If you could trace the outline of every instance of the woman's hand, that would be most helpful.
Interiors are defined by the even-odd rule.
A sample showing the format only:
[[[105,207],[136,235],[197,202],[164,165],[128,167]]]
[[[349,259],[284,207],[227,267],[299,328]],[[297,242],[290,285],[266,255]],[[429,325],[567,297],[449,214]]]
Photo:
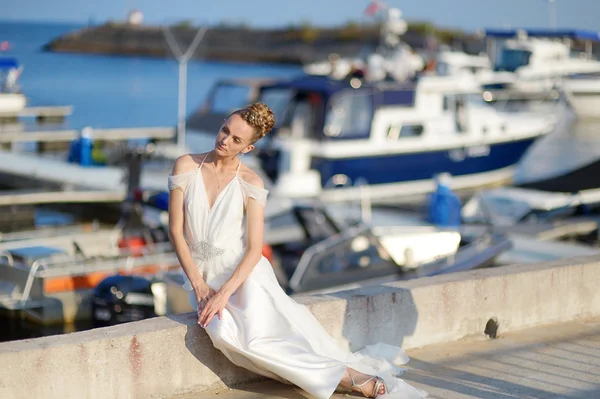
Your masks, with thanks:
[[[202,328],[206,328],[216,314],[220,318],[218,319],[222,320],[222,312],[226,305],[230,297],[230,295],[221,290],[210,297],[210,298],[200,313],[198,323]]]
[[[201,283],[197,285],[194,289],[195,295],[198,302],[198,309],[200,309],[202,303],[206,304],[209,299],[214,295],[215,295],[216,291],[209,287],[205,282],[201,282]]]

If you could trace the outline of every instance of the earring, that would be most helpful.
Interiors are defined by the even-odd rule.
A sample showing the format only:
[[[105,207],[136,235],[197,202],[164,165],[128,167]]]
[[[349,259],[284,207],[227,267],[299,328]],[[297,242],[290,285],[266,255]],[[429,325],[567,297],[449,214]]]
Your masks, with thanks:
[[[240,158],[239,156],[240,160],[244,157],[245,154],[244,153],[240,153]]]

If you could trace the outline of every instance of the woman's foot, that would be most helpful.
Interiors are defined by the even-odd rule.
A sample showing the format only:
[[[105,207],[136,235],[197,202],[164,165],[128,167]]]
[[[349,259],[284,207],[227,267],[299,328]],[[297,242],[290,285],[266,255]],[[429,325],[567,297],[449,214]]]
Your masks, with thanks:
[[[386,388],[385,383],[381,379],[361,373],[348,367],[339,385],[340,388],[346,390],[350,390],[361,394],[367,398],[375,398],[386,393]]]

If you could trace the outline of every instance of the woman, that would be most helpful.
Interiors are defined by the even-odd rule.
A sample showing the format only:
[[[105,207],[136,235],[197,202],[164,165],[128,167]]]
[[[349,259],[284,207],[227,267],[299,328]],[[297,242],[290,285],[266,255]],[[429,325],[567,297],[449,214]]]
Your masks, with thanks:
[[[190,300],[198,312],[198,324],[206,330],[216,348],[237,365],[261,375],[298,386],[317,398],[329,398],[336,389],[358,392],[365,396],[374,398],[387,393],[399,393],[403,399],[421,398],[425,395],[401,380],[391,377],[366,375],[365,371],[377,372],[377,368],[365,366],[369,363],[387,367],[395,367],[384,361],[378,361],[342,351],[307,309],[287,296],[278,283],[270,263],[262,255],[264,220],[263,208],[266,201],[267,193],[260,178],[241,162],[240,158],[254,149],[254,144],[271,130],[275,122],[273,112],[263,103],[256,103],[230,114],[216,137],[214,149],[208,153],[182,156],[175,163],[169,182],[170,195],[169,212],[170,237],[186,277],[185,287],[190,291]]]

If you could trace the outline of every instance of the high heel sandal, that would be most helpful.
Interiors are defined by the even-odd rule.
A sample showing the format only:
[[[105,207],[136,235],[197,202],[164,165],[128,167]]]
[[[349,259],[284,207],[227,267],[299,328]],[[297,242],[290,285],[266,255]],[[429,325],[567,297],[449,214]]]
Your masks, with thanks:
[[[353,376],[349,371],[348,373],[352,383],[351,388],[358,388],[363,395],[367,398],[376,398],[379,396],[384,395],[388,393],[388,389],[386,384],[384,380],[379,377],[373,376],[368,379],[364,382],[360,384],[356,384]],[[372,392],[370,396],[363,390],[363,386],[372,381],[374,380],[374,387]],[[379,391],[383,384],[384,389],[383,393],[379,395]]]

